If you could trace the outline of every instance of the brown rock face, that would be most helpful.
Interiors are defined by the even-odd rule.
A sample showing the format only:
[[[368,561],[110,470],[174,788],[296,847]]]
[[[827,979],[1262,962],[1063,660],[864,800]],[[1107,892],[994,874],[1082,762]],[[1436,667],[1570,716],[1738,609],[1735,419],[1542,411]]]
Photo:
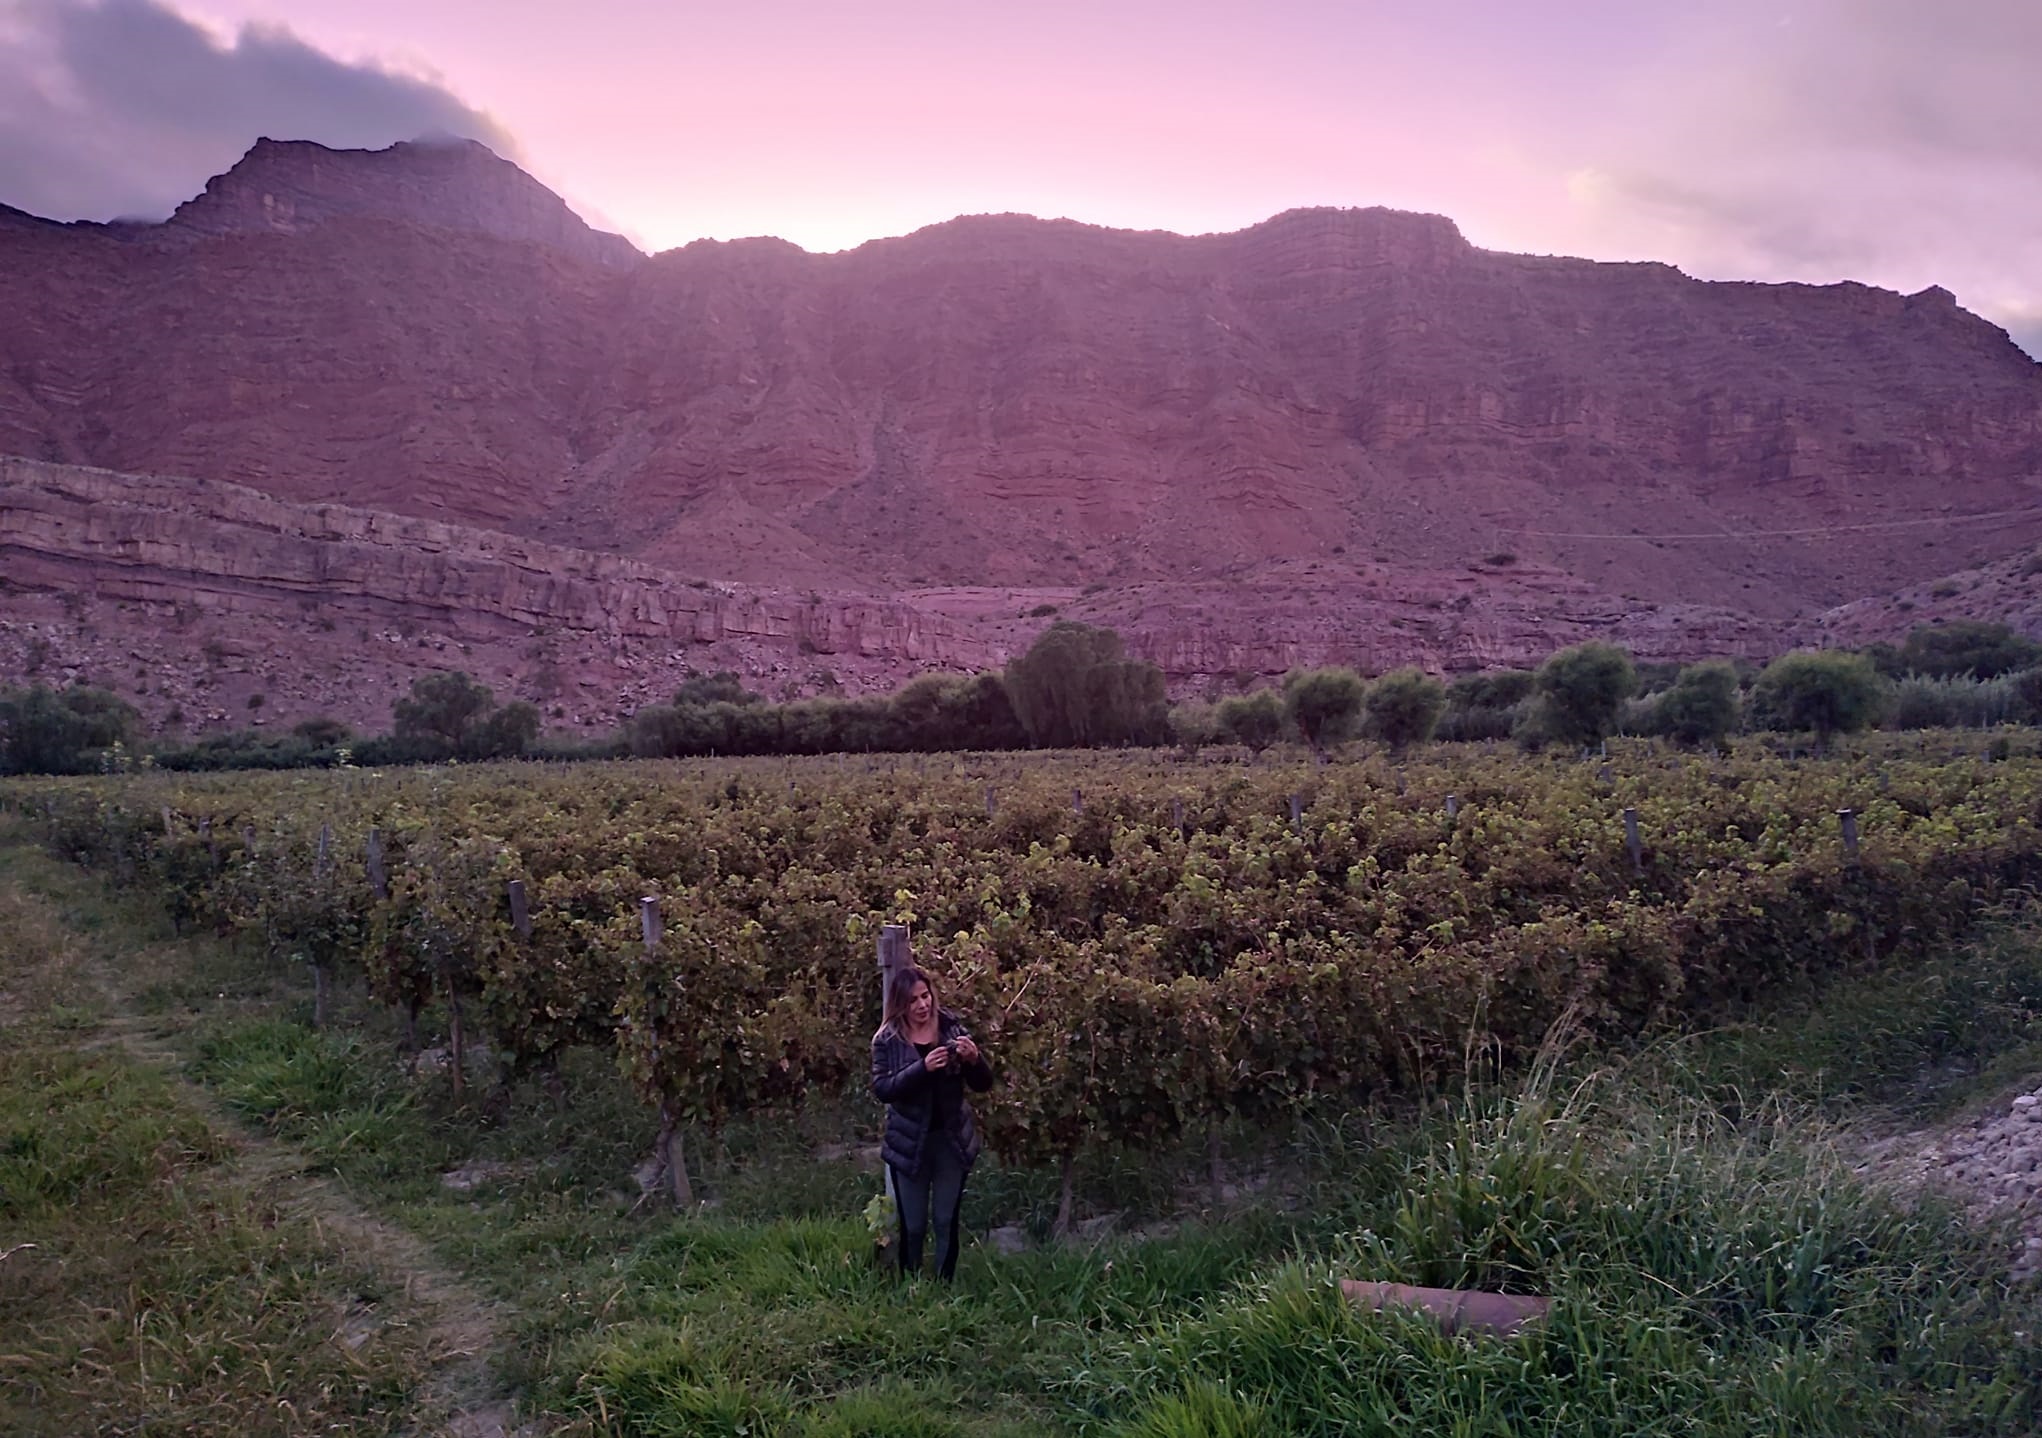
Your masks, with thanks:
[[[1004,216],[972,217],[828,256],[774,241],[704,242],[648,258],[590,229],[529,177],[472,143],[349,153],[266,141],[163,226],[61,226],[0,212],[0,451],[59,464],[225,480],[297,505],[345,505],[514,535],[589,579],[598,553],[718,582],[915,598],[917,613],[952,615],[971,639],[932,663],[1012,647],[1037,600],[1116,623],[1181,677],[1280,666],[1285,657],[1452,666],[1535,656],[1574,636],[1610,632],[1664,656],[1762,649],[1820,610],[2021,552],[2042,537],[2042,368],[1944,292],[1696,282],[1667,267],[1514,256],[1473,249],[1447,219],[1377,210],[1294,211],[1236,234],[1181,237]],[[525,607],[605,633],[610,602],[563,598]],[[193,549],[225,581],[235,562],[224,543]],[[496,600],[453,586],[480,617]]]
[[[262,139],[230,172],[214,178],[200,195],[180,206],[167,225],[171,231],[194,235],[249,233],[299,234],[334,220],[366,217],[546,246],[587,262],[629,268],[645,257],[623,237],[593,230],[557,196],[481,144],[470,140],[404,142],[383,151],[333,150],[311,142]]]
[[[1373,672],[1413,662],[1444,673],[1535,664],[1558,645],[1608,637],[1647,661],[1772,654],[1801,643],[1899,638],[1912,604],[1853,605],[1800,625],[1771,624],[1725,608],[1620,604],[1580,581],[1550,570],[1479,565],[1453,573],[1372,566],[1337,570],[1307,563],[1242,582],[1140,584],[1121,590],[930,588],[888,597],[827,590],[792,591],[718,582],[503,534],[337,505],[299,505],[219,482],[142,477],[0,457],[0,680],[104,681],[131,697],[152,719],[202,726],[320,714],[379,729],[413,679],[438,669],[468,669],[507,697],[538,701],[555,728],[605,729],[694,675],[729,669],[768,696],[887,690],[917,671],[998,667],[1058,615],[1115,627],[1185,695],[1215,693],[1301,665],[1348,663]],[[1967,597],[1951,614],[2005,613],[2041,633],[2042,615],[2026,559],[1936,586]]]
[[[773,697],[832,688],[887,688],[902,671],[987,668],[1004,655],[965,624],[903,602],[863,594],[791,593],[692,579],[625,559],[559,548],[511,536],[334,505],[301,506],[217,482],[137,477],[0,457],[0,677],[100,678],[138,696],[157,717],[173,705],[197,719],[226,696],[265,692],[270,713],[331,715],[366,725],[387,724],[391,703],[420,673],[463,667],[498,685],[501,696],[537,699],[565,724],[607,726],[642,704],[663,699],[688,675],[730,668]],[[149,685],[137,692],[124,671],[132,655]]]

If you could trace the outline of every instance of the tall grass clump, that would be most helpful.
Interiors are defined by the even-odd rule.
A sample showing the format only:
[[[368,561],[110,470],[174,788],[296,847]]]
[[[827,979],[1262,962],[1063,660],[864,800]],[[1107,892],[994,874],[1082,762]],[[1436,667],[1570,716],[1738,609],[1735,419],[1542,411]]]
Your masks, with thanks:
[[[1115,1431],[1121,1438],[1400,1433],[1642,1435],[1858,1434],[2028,1434],[2037,1430],[2042,1358],[2031,1339],[2035,1294],[2009,1287],[2005,1236],[1972,1228],[1937,1203],[1908,1204],[1860,1181],[1813,1116],[1776,1104],[1734,1120],[1694,1094],[1651,1092],[1598,1077],[1567,1096],[1538,1085],[1513,1099],[1477,1100],[1409,1137],[1395,1181],[1358,1202],[1358,1223],[1322,1250],[1265,1273],[1199,1313],[1118,1345],[1130,1414]],[[1448,1336],[1415,1315],[1356,1313],[1338,1294],[1338,1277],[1547,1294],[1556,1300],[1550,1319],[1510,1341]]]

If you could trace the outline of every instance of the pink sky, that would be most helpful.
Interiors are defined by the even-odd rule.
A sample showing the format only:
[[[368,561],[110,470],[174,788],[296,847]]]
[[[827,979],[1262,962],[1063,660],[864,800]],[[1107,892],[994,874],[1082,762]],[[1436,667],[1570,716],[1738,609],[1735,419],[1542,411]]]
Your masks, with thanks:
[[[1866,281],[1908,291],[1939,282],[2034,345],[2042,339],[2042,18],[2038,0],[1851,0],[1526,3],[1522,0],[1261,0],[1103,0],[990,5],[964,0],[758,0],[745,4],[639,0],[491,0],[19,0],[28,15],[167,4],[233,48],[246,25],[280,27],[348,66],[424,78],[497,123],[526,167],[592,218],[655,250],[705,236],[779,235],[811,249],[836,249],[967,213],[1010,210],[1118,226],[1194,232],[1238,228],[1292,206],[1382,204],[1447,213],[1477,243],[1503,249],[1666,260],[1708,277]],[[188,193],[205,175],[174,177]]]

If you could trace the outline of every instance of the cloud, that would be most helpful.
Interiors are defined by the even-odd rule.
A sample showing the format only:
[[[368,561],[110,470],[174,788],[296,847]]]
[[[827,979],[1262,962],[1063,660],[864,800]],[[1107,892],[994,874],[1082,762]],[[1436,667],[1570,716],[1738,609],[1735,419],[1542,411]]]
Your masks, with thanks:
[[[1638,74],[1615,115],[1601,115],[1577,137],[1584,163],[1568,186],[1592,234],[1676,260],[1697,273],[1825,280],[1852,277],[1908,291],[1941,283],[1969,307],[2010,328],[2035,353],[2042,305],[2042,46],[2042,7],[2033,0],[1974,0],[1934,7],[1913,0],[1806,0],[1783,7],[1745,3],[1711,7],[1697,26],[1675,36],[1662,62]]]
[[[152,0],[27,0],[0,17],[0,201],[53,219],[161,218],[238,159],[259,136],[312,140],[337,147],[375,148],[428,134],[475,138],[511,158],[516,147],[499,124],[454,96],[433,78],[370,62],[347,62],[313,47],[284,27],[249,25],[224,41],[170,7]]]

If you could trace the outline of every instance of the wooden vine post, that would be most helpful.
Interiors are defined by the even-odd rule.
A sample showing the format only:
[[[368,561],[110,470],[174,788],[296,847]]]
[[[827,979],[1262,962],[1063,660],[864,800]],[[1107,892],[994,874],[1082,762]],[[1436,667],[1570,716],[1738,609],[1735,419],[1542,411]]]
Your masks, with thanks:
[[[313,1025],[315,1029],[326,1029],[329,1020],[332,983],[332,955],[323,936],[313,945],[311,957],[314,981],[314,1002]],[[323,823],[318,833],[312,877],[320,899],[319,911],[323,916],[330,914],[338,898],[331,891],[331,827]]]
[[[881,1011],[883,1019],[887,994],[890,990],[894,974],[912,964],[909,929],[904,924],[887,924],[882,927],[877,944],[877,964],[880,982]],[[882,1164],[884,1191],[889,1198],[897,1201],[892,1166]]]
[[[1869,968],[1877,963],[1877,948],[1869,901],[1860,860],[1857,815],[1855,808],[1845,807],[1837,811],[1844,858],[1859,894],[1859,914],[1865,961]]]
[[[448,934],[434,934],[434,959],[446,991],[449,1014],[450,1071],[453,1097],[458,1105],[465,1099],[465,1013],[461,1002],[453,958],[453,944]]]
[[[1636,809],[1627,807],[1622,812],[1626,846],[1630,864],[1634,874],[1642,875],[1644,869],[1642,857],[1642,846],[1637,813]]]
[[[669,1182],[675,1204],[684,1209],[692,1208],[695,1201],[690,1178],[685,1162],[684,1135],[671,1099],[662,1094],[660,1105],[660,1127],[656,1147],[656,1160]],[[639,914],[648,988],[662,986],[657,964],[663,936],[659,897],[648,895],[639,899]],[[656,1005],[649,1007],[648,1020],[653,1070],[657,1073],[660,1060],[659,1029]]]
[[[522,879],[510,879],[506,885],[506,895],[513,931],[521,941],[530,941],[533,932],[526,887]],[[568,1105],[564,1083],[560,1073],[557,1051],[549,1050],[542,1059],[541,1071],[544,1084],[557,1112],[565,1113]]]

